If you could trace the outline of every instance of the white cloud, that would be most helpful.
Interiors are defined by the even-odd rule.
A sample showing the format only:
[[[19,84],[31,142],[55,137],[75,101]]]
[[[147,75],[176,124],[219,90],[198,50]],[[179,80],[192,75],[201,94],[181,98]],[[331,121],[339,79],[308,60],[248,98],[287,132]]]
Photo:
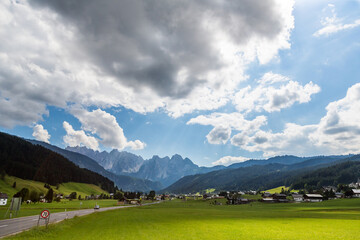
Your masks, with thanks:
[[[265,116],[258,116],[252,120],[246,120],[241,113],[229,113],[231,114],[223,113],[213,113],[209,115],[201,115],[191,119],[186,124],[193,124],[210,125],[214,127],[206,137],[209,143],[214,144],[225,144],[229,139],[231,135],[231,130],[241,131],[244,134],[250,134],[260,129],[260,127],[266,124],[267,120]]]
[[[249,158],[247,158],[240,156],[237,157],[233,156],[225,156],[223,157],[218,160],[214,162],[212,162],[212,165],[222,165],[226,166],[230,165],[234,163],[243,162],[249,160]]]
[[[97,109],[90,112],[86,111],[85,109],[73,107],[70,111],[75,117],[79,119],[83,129],[97,135],[101,138],[101,142],[104,146],[114,148],[119,150],[123,150],[124,148],[129,147],[135,150],[143,149],[146,145],[146,144],[138,140],[128,142],[124,134],[123,129],[119,125],[116,120],[114,116],[100,109]]]
[[[40,124],[36,124],[33,128],[33,132],[32,136],[35,137],[36,140],[42,141],[48,143],[50,143],[50,141],[49,141],[51,136],[45,128]]]
[[[127,145],[125,146],[129,147],[134,150],[140,150],[145,148],[146,147],[146,143],[142,142],[139,140],[134,140],[136,141],[131,141],[127,142]]]
[[[235,96],[233,101],[238,111],[248,113],[254,111],[260,112],[260,111],[264,110],[268,112],[280,111],[281,109],[291,107],[295,102],[304,103],[311,101],[311,95],[320,92],[320,87],[310,81],[310,82],[303,86],[299,83],[290,79],[290,78],[278,74],[266,73],[258,82],[261,83],[254,88],[249,86],[240,90]]]
[[[186,124],[193,124],[210,125],[215,127],[219,126],[228,127],[239,131],[256,130],[260,128],[261,126],[265,125],[267,120],[265,116],[257,116],[254,120],[249,120],[245,119],[243,114],[235,112],[233,113],[213,113],[209,115],[200,115],[195,118],[190,119]]]
[[[321,22],[322,28],[318,30],[313,34],[315,37],[319,37],[323,35],[328,36],[344,30],[355,28],[360,26],[360,19],[357,19],[351,23],[343,23],[343,19],[337,17],[336,11],[335,10],[335,6],[332,4],[328,4],[328,5],[327,9],[331,11],[330,12],[331,16],[329,17],[322,18]]]
[[[287,154],[304,156],[305,155],[316,155],[323,154],[323,149],[314,146],[314,143],[309,140],[309,134],[316,130],[316,125],[309,125],[303,126],[291,123],[287,123],[283,131],[278,133],[274,133],[270,131],[265,131],[261,130],[255,133],[254,135],[248,136],[246,143],[240,146],[243,149],[252,152],[263,152],[263,157],[270,157],[278,155],[283,155]]]
[[[214,144],[225,144],[229,139],[231,135],[231,128],[227,127],[217,126],[218,127],[214,127],[206,137],[209,143]]]
[[[276,133],[269,131],[258,130],[254,134],[244,135],[241,133],[234,136],[231,140],[232,144],[250,152],[263,152],[263,155],[267,157],[278,155],[290,154],[306,156],[313,155],[347,154],[352,153],[359,153],[360,145],[360,82],[349,88],[345,97],[337,101],[329,103],[326,108],[327,112],[318,124],[308,125],[300,125],[292,123],[287,123],[283,131]]]
[[[360,83],[357,83],[348,89],[346,96],[342,99],[330,103],[326,108],[327,112],[318,125],[317,131],[310,134],[310,139],[318,146],[322,146],[328,149],[332,153],[340,152],[343,153],[354,153],[359,152],[360,146]]]
[[[120,1],[110,1],[103,6],[105,11],[98,11],[98,3],[94,1],[76,1],[71,8],[63,7],[66,1],[31,1],[17,0],[19,1],[0,1],[0,84],[0,125],[7,127],[18,125],[29,125],[42,119],[43,115],[48,113],[46,106],[66,108],[68,104],[76,103],[84,107],[95,106],[101,108],[122,106],[140,113],[152,112],[162,107],[171,117],[178,117],[196,110],[214,110],[228,103],[239,83],[247,78],[244,72],[248,64],[256,60],[264,64],[275,58],[280,50],[289,48],[290,33],[294,26],[292,13],[294,1],[248,0],[237,2],[206,2],[186,1],[181,3],[165,1],[131,1],[127,3]],[[118,7],[126,3],[127,7]],[[122,15],[117,11],[125,11]]]
[[[75,131],[71,125],[67,122],[65,121],[64,120],[63,125],[64,130],[65,128],[66,134],[63,138],[64,142],[68,145],[72,147],[79,146],[85,146],[91,149],[95,150],[99,150],[99,145],[98,141],[95,137],[87,135],[83,130]]]

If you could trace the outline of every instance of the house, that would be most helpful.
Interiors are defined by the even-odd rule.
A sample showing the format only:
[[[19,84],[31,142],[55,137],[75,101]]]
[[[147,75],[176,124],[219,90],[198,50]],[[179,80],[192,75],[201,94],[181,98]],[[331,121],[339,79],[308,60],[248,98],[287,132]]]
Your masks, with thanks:
[[[337,188],[334,186],[324,186],[322,187],[324,191],[329,191],[330,192],[331,191],[336,192]]]
[[[44,203],[46,203],[48,201],[44,198],[46,197],[42,195],[39,197],[39,202]]]
[[[273,196],[274,195],[269,192],[264,192],[262,195],[263,198],[272,198]]]
[[[319,202],[323,201],[323,196],[319,194],[305,194],[304,197],[304,201],[309,202]]]
[[[335,192],[335,198],[339,199],[340,198],[344,198],[344,194],[340,192]]]
[[[356,198],[360,198],[360,189],[352,189],[353,195],[352,197]]]
[[[6,193],[1,193],[0,191],[0,205],[6,205],[7,204],[8,196]]]
[[[234,205],[243,204],[247,204],[251,202],[251,200],[239,197],[240,196],[232,196],[234,197],[229,197],[228,196],[227,201],[228,199],[227,204]]]
[[[304,200],[304,196],[301,194],[292,194],[292,196],[295,202],[303,202]]]
[[[285,194],[281,194],[275,193],[274,195],[273,193],[273,198],[276,202],[281,203],[286,203],[290,201],[288,200],[286,195]]]
[[[59,193],[55,195],[55,198],[63,199],[63,194]]]
[[[273,198],[273,194],[267,193],[266,192],[262,194],[262,198],[263,197],[261,201],[264,202],[269,203],[273,203],[277,201]]]

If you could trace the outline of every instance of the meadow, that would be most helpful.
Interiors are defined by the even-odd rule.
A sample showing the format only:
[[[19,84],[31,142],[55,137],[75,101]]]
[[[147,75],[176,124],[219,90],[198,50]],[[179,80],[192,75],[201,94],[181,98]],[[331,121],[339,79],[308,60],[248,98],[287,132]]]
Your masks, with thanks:
[[[32,203],[28,204],[24,203],[21,206],[21,210],[17,217],[36,215],[44,209],[48,209],[52,212],[62,212],[66,210],[68,211],[94,207],[97,202],[101,207],[116,206],[117,201],[109,199],[103,200],[78,200],[76,199],[71,201],[64,199],[60,202],[44,203]],[[44,183],[30,180],[26,180],[11,176],[5,176],[5,180],[0,180],[0,192],[4,192],[8,194],[9,198],[6,206],[0,206],[0,219],[4,219],[6,213],[10,204],[11,199],[14,194],[19,191],[23,188],[27,188],[31,191],[35,191],[44,194],[49,190],[44,187]],[[110,194],[97,186],[92,184],[78,183],[70,182],[68,183],[64,183],[57,186],[51,186],[55,193],[60,193],[67,195],[73,192],[77,192],[77,196],[81,195],[83,198],[92,194],[97,195],[103,193]],[[16,188],[12,187],[14,182],[16,182]]]
[[[82,217],[67,220],[55,225],[51,225],[48,229],[42,228],[37,228],[6,239],[141,239],[247,239],[296,239],[300,240],[319,239],[360,239],[360,199],[342,199],[315,203],[266,204],[257,202],[245,205],[215,205],[210,203],[214,200],[191,200],[183,201],[179,200],[167,201],[160,204],[96,213]]]

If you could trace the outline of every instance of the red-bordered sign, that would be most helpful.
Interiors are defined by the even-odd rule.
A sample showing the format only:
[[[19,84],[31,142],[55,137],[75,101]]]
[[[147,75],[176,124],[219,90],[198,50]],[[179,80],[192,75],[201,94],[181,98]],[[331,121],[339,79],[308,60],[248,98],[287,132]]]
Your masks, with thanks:
[[[43,219],[45,219],[49,217],[50,216],[50,212],[47,210],[43,210],[40,215]]]

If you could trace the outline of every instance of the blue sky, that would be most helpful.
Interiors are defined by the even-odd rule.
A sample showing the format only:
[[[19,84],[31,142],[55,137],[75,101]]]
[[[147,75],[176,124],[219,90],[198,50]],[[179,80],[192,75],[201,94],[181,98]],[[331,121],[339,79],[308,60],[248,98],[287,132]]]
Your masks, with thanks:
[[[199,165],[229,164],[252,158],[258,159],[287,154],[303,156],[357,153],[360,146],[360,15],[360,1],[244,1],[240,4],[211,1],[204,5],[195,1],[178,3],[159,1],[153,7],[140,0],[138,4],[108,0],[102,7],[95,1],[79,1],[70,8],[71,1],[34,1],[3,1],[0,6],[0,37],[3,41],[0,51],[0,130],[18,136],[46,141],[61,147],[81,145],[98,150],[125,150],[150,159],[153,155],[168,156],[178,153]],[[126,9],[117,13],[111,9]],[[90,22],[83,21],[85,13]]]

